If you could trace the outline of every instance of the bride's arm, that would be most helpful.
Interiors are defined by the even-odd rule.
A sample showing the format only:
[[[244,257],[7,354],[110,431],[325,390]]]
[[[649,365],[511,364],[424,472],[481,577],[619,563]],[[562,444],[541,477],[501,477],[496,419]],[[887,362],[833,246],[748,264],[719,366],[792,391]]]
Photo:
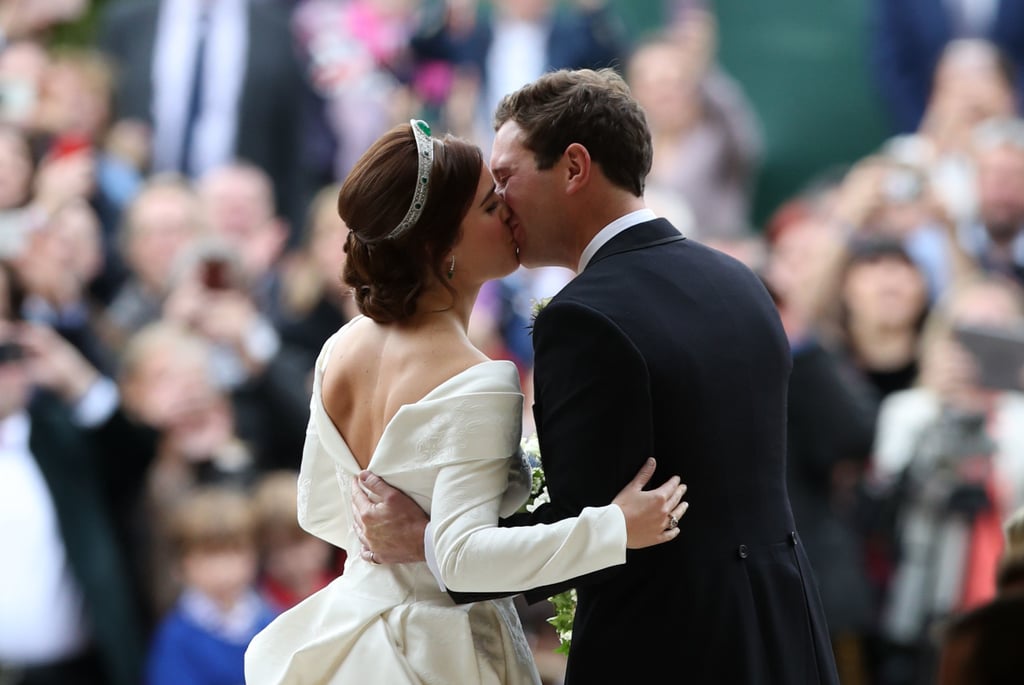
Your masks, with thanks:
[[[614,505],[586,509],[578,516],[552,524],[500,529],[497,524],[500,501],[506,485],[508,470],[503,460],[490,459],[458,464],[441,470],[435,485],[432,510],[433,550],[441,580],[448,589],[456,591],[517,591],[568,579],[610,566],[625,563],[627,523],[621,509]]]

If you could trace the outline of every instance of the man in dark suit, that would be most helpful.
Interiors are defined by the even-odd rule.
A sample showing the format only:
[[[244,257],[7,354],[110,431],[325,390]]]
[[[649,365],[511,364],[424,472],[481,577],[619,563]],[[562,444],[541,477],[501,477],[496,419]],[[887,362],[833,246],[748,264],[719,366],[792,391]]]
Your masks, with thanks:
[[[140,489],[155,447],[155,433],[130,420],[119,409],[114,381],[103,377],[67,342],[47,326],[11,321],[13,283],[5,269],[0,271],[0,540],[4,540],[0,590],[0,682],[21,685],[133,685],[140,682],[148,629],[139,579],[133,575],[126,551],[128,529],[120,526]]]
[[[919,128],[931,92],[935,70],[945,46],[956,38],[982,38],[997,46],[1010,61],[1015,74],[1018,103],[1024,102],[1024,3],[1008,0],[993,0],[987,3],[974,0],[873,0],[869,33],[871,64],[878,89],[889,114],[894,133],[911,133]]]
[[[125,0],[110,3],[102,17],[99,44],[117,67],[115,118],[145,121],[153,128],[152,171],[174,170],[194,178],[225,163],[242,160],[258,165],[272,177],[279,214],[286,217],[297,232],[317,181],[302,160],[302,127],[318,106],[306,81],[292,39],[287,11],[276,4],[233,0]]]
[[[498,189],[512,209],[511,225],[524,266],[559,265],[577,270],[577,274],[537,316],[533,328],[535,351],[535,419],[551,502],[502,522],[504,526],[545,523],[576,515],[583,507],[609,503],[648,455],[657,457],[659,473],[681,475],[690,505],[676,541],[627,553],[627,564],[525,593],[532,603],[575,586],[578,598],[566,684],[664,682],[667,671],[686,683],[834,684],[838,680],[818,590],[790,511],[785,472],[787,390],[791,366],[790,351],[776,308],[757,276],[738,260],[693,241],[645,207],[642,190],[652,157],[650,134],[642,111],[614,70],[552,72],[506,97],[498,107],[491,166]],[[374,506],[354,488],[367,557],[382,562],[407,560],[420,532],[399,509],[401,499],[369,473],[359,481],[384,501]],[[481,598],[455,595],[458,602]]]

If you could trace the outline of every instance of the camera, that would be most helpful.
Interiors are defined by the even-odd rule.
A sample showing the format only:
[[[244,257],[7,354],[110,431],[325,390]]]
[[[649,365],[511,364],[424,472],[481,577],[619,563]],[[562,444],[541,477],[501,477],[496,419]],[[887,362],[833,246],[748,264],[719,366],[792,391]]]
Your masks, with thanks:
[[[25,357],[25,350],[20,344],[11,340],[0,341],[0,365],[17,362],[21,360]]]
[[[917,201],[924,192],[924,179],[919,172],[909,169],[894,169],[886,174],[883,180],[883,194],[888,201],[901,204]]]

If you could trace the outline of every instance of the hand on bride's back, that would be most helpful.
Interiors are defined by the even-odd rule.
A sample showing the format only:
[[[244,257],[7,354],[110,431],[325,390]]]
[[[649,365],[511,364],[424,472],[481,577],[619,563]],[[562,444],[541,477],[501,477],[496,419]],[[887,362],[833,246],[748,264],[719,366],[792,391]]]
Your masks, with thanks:
[[[679,533],[678,524],[689,504],[681,499],[687,489],[678,476],[673,476],[660,486],[652,490],[642,490],[655,472],[656,464],[654,458],[650,458],[644,464],[630,483],[612,500],[623,512],[626,520],[627,534],[627,549],[637,549],[652,546],[674,539]]]

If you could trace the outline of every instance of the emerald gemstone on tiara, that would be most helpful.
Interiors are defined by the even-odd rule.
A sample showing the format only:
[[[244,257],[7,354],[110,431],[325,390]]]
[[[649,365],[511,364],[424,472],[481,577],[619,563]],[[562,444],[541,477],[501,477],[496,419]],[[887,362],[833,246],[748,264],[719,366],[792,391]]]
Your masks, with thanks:
[[[409,208],[402,221],[385,237],[389,239],[396,238],[404,234],[417,222],[421,215],[427,199],[429,187],[429,177],[434,157],[434,149],[430,126],[424,120],[410,120],[410,125],[416,142],[418,154],[418,176],[420,182],[416,185],[414,194]]]

